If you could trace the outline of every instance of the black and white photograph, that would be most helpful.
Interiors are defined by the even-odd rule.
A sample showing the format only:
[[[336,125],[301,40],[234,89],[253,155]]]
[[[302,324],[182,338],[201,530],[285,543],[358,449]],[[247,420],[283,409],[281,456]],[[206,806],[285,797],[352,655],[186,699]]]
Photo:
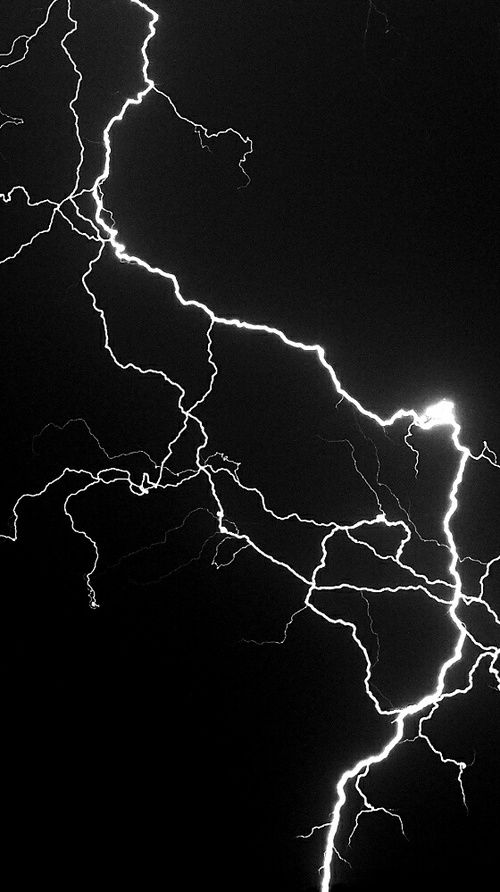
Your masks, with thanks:
[[[118,888],[232,892],[302,892],[490,889],[497,870],[500,756],[500,6],[493,0],[244,0],[4,0],[0,3],[1,427],[0,554],[5,652],[3,778],[5,870],[16,888]]]

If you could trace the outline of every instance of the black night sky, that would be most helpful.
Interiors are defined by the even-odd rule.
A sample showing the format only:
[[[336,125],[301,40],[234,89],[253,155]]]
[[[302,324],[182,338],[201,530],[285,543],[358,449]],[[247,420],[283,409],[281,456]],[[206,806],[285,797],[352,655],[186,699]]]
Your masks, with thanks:
[[[239,544],[217,533],[215,502],[204,474],[181,486],[134,495],[125,481],[98,485],[72,498],[100,469],[124,467],[135,485],[162,459],[182,420],[176,393],[160,376],[117,367],[105,349],[101,312],[107,320],[111,348],[122,363],[161,371],[182,384],[192,404],[210,385],[205,314],[178,306],[169,282],[117,261],[108,247],[88,279],[96,309],[81,280],[98,248],[57,215],[50,230],[1,268],[2,472],[0,533],[13,536],[13,507],[21,493],[35,493],[70,468],[43,496],[20,502],[17,541],[0,538],[5,651],[5,806],[8,861],[20,883],[72,888],[78,883],[227,892],[311,892],[318,888],[325,834],[296,838],[328,820],[340,773],[383,746],[393,732],[364,693],[364,659],[347,632],[307,610],[293,621],[284,644],[254,644],[282,640],[287,621],[302,606],[308,587],[247,547],[231,561]],[[184,298],[203,302],[218,315],[276,327],[301,343],[322,345],[342,384],[365,407],[385,417],[402,406],[420,411],[444,397],[454,401],[464,444],[479,453],[485,440],[499,455],[500,115],[500,12],[494,0],[201,0],[150,0],[160,17],[149,51],[150,75],[185,117],[215,131],[230,127],[254,141],[245,179],[238,165],[242,142],[231,132],[202,148],[193,127],[179,119],[165,98],[152,93],[112,131],[112,163],[103,198],[130,253],[177,276]],[[218,371],[210,397],[199,410],[213,452],[240,463],[239,481],[262,491],[275,512],[349,524],[378,513],[375,495],[353,467],[353,456],[393,521],[407,510],[424,539],[439,538],[457,458],[443,429],[414,435],[422,458],[417,483],[402,424],[385,433],[338,398],[317,359],[264,334],[215,325],[212,340]],[[423,741],[403,744],[365,783],[371,801],[401,814],[407,839],[390,816],[365,814],[349,847],[357,800],[348,800],[337,845],[352,867],[334,859],[334,885],[366,889],[483,888],[497,861],[500,713],[494,677],[483,659],[471,693],[445,701],[425,728],[444,756],[469,763],[463,778],[469,813],[463,808],[454,764],[443,765]],[[442,606],[417,591],[361,596],[352,587],[400,584],[339,533],[322,574],[324,584],[346,583],[341,592],[316,592],[314,604],[329,616],[355,622],[375,665],[372,677],[384,703],[400,707],[433,689],[439,666],[453,648],[457,632]],[[61,202],[73,187],[79,152],[70,108],[77,77],[59,44],[69,28],[67,0],[58,0],[23,63],[0,69],[0,193],[22,184],[33,200]],[[127,0],[71,0],[78,28],[66,44],[83,78],[76,108],[84,150],[81,185],[91,188],[105,160],[101,136],[108,120],[143,86],[140,51],[149,23],[145,11]],[[265,551],[309,578],[320,560],[324,528],[269,518],[256,496],[235,486],[219,458],[211,464],[228,519]],[[482,566],[500,552],[500,472],[487,463],[469,462],[453,531],[459,552],[484,563],[462,563],[464,590],[477,596]],[[0,204],[3,258],[50,223],[47,205],[29,209],[20,191]],[[46,10],[22,0],[1,7],[3,54],[18,34],[32,34]],[[447,576],[445,551],[420,542],[407,549],[408,562],[422,572]],[[500,648],[500,631],[489,615],[473,606],[460,614],[479,641]],[[192,468],[201,435],[193,424],[172,451],[170,474]],[[450,681],[461,688],[479,651],[469,640]],[[100,545],[93,581],[99,608],[91,610],[85,581],[95,558],[89,539],[71,530],[72,523]],[[492,611],[500,607],[497,563],[485,592]],[[383,555],[395,550],[388,532],[373,542]],[[78,208],[92,217],[92,200],[84,195]]]

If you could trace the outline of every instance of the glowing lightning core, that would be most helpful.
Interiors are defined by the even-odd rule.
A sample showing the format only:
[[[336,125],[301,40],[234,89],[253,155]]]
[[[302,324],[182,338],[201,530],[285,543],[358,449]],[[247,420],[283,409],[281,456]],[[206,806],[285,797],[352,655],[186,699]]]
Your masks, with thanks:
[[[472,688],[476,669],[485,659],[500,691],[499,669],[495,667],[500,648],[479,643],[458,614],[460,604],[478,603],[500,628],[500,618],[482,596],[484,584],[497,557],[484,565],[480,596],[472,597],[462,591],[459,556],[450,525],[458,506],[459,492],[468,460],[485,461],[499,469],[498,459],[485,443],[483,451],[475,456],[460,440],[460,428],[452,401],[443,399],[421,412],[402,408],[386,419],[367,409],[343,388],[321,345],[293,341],[280,328],[219,316],[203,302],[183,298],[176,276],[128,252],[110,212],[104,207],[104,192],[111,168],[113,131],[124,119],[129,108],[141,105],[151,92],[163,96],[179,119],[190,124],[204,148],[209,141],[230,133],[239,139],[243,148],[238,162],[246,187],[251,182],[244,166],[253,149],[252,140],[230,127],[213,132],[180,114],[172,99],[156,86],[149,73],[148,48],[156,33],[158,14],[142,0],[123,0],[143,10],[149,26],[141,48],[143,88],[134,96],[129,96],[103,129],[104,165],[90,186],[84,188],[80,183],[85,153],[77,109],[82,76],[67,44],[78,28],[70,0],[52,0],[42,21],[31,35],[20,35],[4,55],[0,68],[9,68],[26,60],[31,44],[46,25],[56,4],[65,5],[69,26],[60,44],[76,77],[76,85],[70,106],[79,153],[72,189],[60,202],[49,197],[35,202],[22,184],[0,195],[4,203],[10,202],[16,192],[24,196],[28,207],[45,206],[50,210],[49,223],[0,263],[14,259],[42,235],[50,231],[57,217],[64,220],[77,234],[96,244],[96,252],[82,278],[82,284],[103,324],[105,349],[119,369],[132,369],[139,374],[158,376],[177,393],[182,422],[159,465],[151,461],[153,470],[144,474],[140,484],[133,482],[130,473],[121,466],[123,456],[109,456],[105,467],[94,474],[85,469],[68,467],[36,493],[23,493],[14,504],[13,534],[3,536],[16,541],[18,530],[18,507],[23,499],[36,498],[63,477],[75,474],[83,481],[64,501],[64,511],[74,531],[87,539],[94,552],[94,562],[86,577],[91,607],[98,606],[91,580],[99,559],[98,545],[85,530],[76,527],[70,509],[72,499],[92,487],[126,481],[132,494],[142,497],[154,489],[175,488],[200,475],[207,479],[213,499],[218,533],[223,537],[216,549],[212,563],[219,568],[233,562],[241,550],[249,548],[298,579],[308,590],[303,605],[288,621],[283,640],[292,621],[305,610],[311,610],[324,621],[346,628],[363,656],[366,667],[364,689],[379,714],[392,717],[393,733],[383,747],[346,770],[336,784],[336,798],[329,821],[321,826],[328,829],[322,868],[321,892],[330,890],[335,855],[343,859],[337,848],[337,836],[351,780],[362,802],[350,836],[357,830],[360,816],[377,810],[402,821],[392,810],[371,804],[361,786],[372,766],[384,762],[403,740],[408,717],[420,715],[418,735],[443,762],[453,762],[465,803],[462,776],[466,764],[449,758],[437,749],[423,729],[444,699],[457,696]],[[329,379],[335,403],[346,400],[358,413],[385,429],[404,419],[406,426],[405,443],[414,452],[409,440],[413,428],[426,431],[443,426],[456,453],[458,465],[448,496],[448,506],[441,523],[449,556],[449,574],[452,581],[430,578],[404,563],[404,548],[416,532],[410,521],[390,521],[385,514],[376,491],[357,466],[353,448],[349,443],[355,470],[375,496],[379,509],[377,516],[346,525],[301,517],[297,512],[281,516],[269,506],[262,491],[244,485],[238,477],[238,463],[218,454],[202,457],[210,439],[197,411],[210,395],[218,370],[214,357],[212,334],[217,325],[277,339],[293,350],[314,355]],[[420,591],[445,606],[456,631],[454,647],[441,664],[433,689],[418,701],[399,708],[383,708],[371,680],[373,665],[354,622],[328,616],[312,602],[313,592],[338,590],[343,586],[320,584],[320,575],[326,564],[328,544],[342,530],[353,542],[372,551],[381,560],[391,562],[413,576],[413,583],[389,591]],[[201,397],[189,406],[185,388],[161,370],[121,362],[111,348],[106,316],[89,285],[90,276],[108,246],[118,261],[128,263],[172,284],[177,302],[184,307],[195,307],[206,316],[207,361],[211,370],[209,386]],[[320,561],[309,578],[259,545],[227,519],[218,485],[219,475],[228,476],[239,489],[256,495],[264,512],[278,521],[294,519],[303,524],[324,528]],[[395,557],[382,554],[356,537],[358,528],[367,526],[400,527],[404,533]],[[174,474],[168,466],[173,449],[191,422],[201,434],[194,467]],[[469,674],[468,687],[447,690],[449,670],[462,659],[464,644],[469,637],[480,652]],[[92,197],[95,212],[89,217],[81,211],[77,201],[85,194]],[[219,550],[224,540],[234,540],[234,551],[228,560],[219,559]],[[4,113],[0,129],[7,124],[23,124],[23,119]],[[362,597],[381,588],[357,588]],[[443,586],[451,590],[451,599],[442,597]],[[16,51],[24,42],[24,52],[16,57]],[[416,452],[415,474],[419,466]]]

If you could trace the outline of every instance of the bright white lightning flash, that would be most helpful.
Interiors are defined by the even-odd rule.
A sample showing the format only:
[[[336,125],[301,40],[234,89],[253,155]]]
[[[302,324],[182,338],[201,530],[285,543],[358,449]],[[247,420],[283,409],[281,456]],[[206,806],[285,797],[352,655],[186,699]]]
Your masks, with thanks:
[[[122,122],[129,108],[143,104],[151,92],[163,96],[179,119],[191,125],[203,148],[222,135],[232,133],[243,144],[239,164],[246,187],[251,182],[244,166],[253,149],[251,139],[230,127],[214,132],[180,114],[171,98],[156,86],[149,73],[148,48],[156,33],[157,13],[141,0],[122,0],[142,9],[149,28],[139,51],[142,58],[143,87],[136,95],[127,98],[117,113],[110,118],[102,134],[104,164],[91,185],[84,188],[80,183],[85,151],[81,136],[77,106],[83,77],[67,45],[78,27],[70,0],[52,0],[41,22],[32,34],[18,36],[7,53],[0,55],[0,69],[20,64],[26,59],[33,41],[48,24],[54,6],[65,6],[69,26],[60,44],[76,82],[74,93],[69,105],[79,152],[72,190],[59,202],[49,196],[35,202],[21,183],[0,196],[6,205],[19,192],[30,208],[44,206],[50,211],[48,223],[0,263],[12,260],[51,229],[57,217],[64,220],[75,233],[95,244],[96,251],[81,281],[103,326],[106,349],[113,363],[121,369],[134,369],[138,374],[158,376],[178,394],[178,405],[183,421],[159,465],[151,460],[153,471],[144,474],[140,484],[133,482],[130,472],[121,466],[124,455],[110,456],[100,472],[68,467],[36,493],[21,494],[13,507],[13,533],[2,537],[17,540],[19,504],[25,499],[36,498],[64,477],[76,476],[81,482],[64,501],[64,510],[75,533],[85,537],[94,551],[94,562],[86,577],[91,607],[97,607],[97,598],[91,580],[99,559],[98,545],[85,530],[76,528],[70,509],[71,500],[92,487],[127,481],[131,493],[141,498],[153,490],[179,487],[202,474],[208,481],[213,499],[213,512],[220,537],[212,562],[218,569],[230,565],[241,551],[248,547],[304,584],[306,592],[304,603],[287,624],[282,642],[293,619],[308,609],[325,621],[346,628],[363,656],[366,668],[363,688],[379,715],[392,716],[393,732],[383,747],[345,771],[336,784],[336,800],[329,820],[320,826],[327,829],[321,884],[322,892],[330,890],[335,856],[346,860],[337,847],[337,836],[351,781],[361,802],[349,839],[358,828],[361,815],[380,811],[402,823],[400,817],[390,809],[370,803],[361,785],[373,766],[386,760],[398,745],[405,742],[406,719],[421,714],[417,739],[424,741],[443,763],[454,763],[465,804],[462,776],[467,764],[449,758],[437,749],[424,729],[445,698],[456,697],[472,689],[476,669],[485,659],[500,691],[498,660],[500,648],[479,643],[457,612],[461,604],[476,603],[500,627],[500,617],[483,598],[484,584],[499,556],[484,564],[478,597],[463,593],[459,557],[450,524],[458,506],[459,492],[468,460],[485,461],[496,469],[500,467],[497,457],[485,443],[482,453],[474,456],[460,440],[460,430],[453,403],[444,399],[421,412],[401,408],[386,420],[365,408],[343,388],[322,347],[292,340],[280,329],[235,318],[220,317],[200,301],[184,299],[177,277],[127,252],[126,246],[118,240],[118,228],[104,204],[104,193],[111,166],[113,129]],[[390,521],[384,513],[376,489],[366,480],[356,462],[353,447],[347,442],[356,471],[375,496],[379,509],[378,516],[365,518],[349,526],[302,517],[294,512],[283,516],[271,509],[262,491],[243,485],[238,476],[239,464],[218,453],[202,458],[210,440],[197,411],[210,395],[218,370],[213,353],[212,333],[216,326],[232,327],[252,336],[276,338],[293,350],[315,355],[332,385],[332,403],[349,402],[358,413],[386,429],[403,419],[407,426],[405,444],[416,454],[415,475],[418,469],[418,453],[408,440],[414,428],[424,431],[443,426],[457,455],[458,468],[448,495],[448,506],[441,523],[449,557],[449,580],[431,579],[404,562],[404,548],[418,533],[410,521]],[[357,588],[367,605],[371,631],[375,635],[366,594],[387,591],[421,591],[446,608],[457,632],[452,652],[444,656],[433,689],[418,701],[401,708],[384,708],[371,681],[373,664],[354,622],[326,615],[312,601],[313,592],[340,590],[342,585],[322,585],[318,578],[326,564],[328,544],[339,531],[345,533],[354,543],[406,571],[414,578],[412,584],[392,588]],[[177,301],[184,307],[196,307],[206,316],[207,361],[212,371],[208,388],[200,399],[188,406],[185,387],[160,370],[121,362],[111,348],[106,317],[87,281],[107,246],[119,261],[137,266],[152,276],[161,277],[173,286]],[[229,476],[238,489],[256,495],[264,512],[277,521],[291,520],[324,529],[320,560],[310,577],[266,551],[228,520],[218,486],[219,476]],[[395,556],[384,555],[357,537],[360,526],[401,527],[402,540]],[[173,449],[191,422],[201,434],[194,467],[175,473],[168,466]],[[467,638],[480,650],[465,689],[447,689],[449,670],[461,660]],[[92,197],[95,211],[90,217],[82,213],[77,200],[86,194]],[[22,125],[24,119],[1,112],[0,129],[8,124]],[[219,558],[220,548],[225,540],[233,540],[233,550],[227,559]],[[443,588],[449,589],[449,597],[443,598]],[[86,423],[75,419],[68,423]]]

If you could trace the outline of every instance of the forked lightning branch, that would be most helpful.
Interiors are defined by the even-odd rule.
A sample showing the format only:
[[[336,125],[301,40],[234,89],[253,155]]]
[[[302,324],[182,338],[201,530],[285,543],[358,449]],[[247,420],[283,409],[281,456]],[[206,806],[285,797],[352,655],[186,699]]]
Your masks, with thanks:
[[[75,534],[87,538],[95,556],[86,576],[91,608],[99,606],[93,578],[99,559],[99,543],[73,520],[72,507],[80,494],[90,489],[127,483],[131,494],[140,498],[157,489],[180,488],[198,476],[208,482],[212,502],[207,508],[216,518],[219,535],[235,542],[231,561],[218,561],[218,546],[213,560],[220,568],[234,562],[243,549],[250,549],[300,582],[304,589],[304,605],[290,617],[280,643],[285,645],[288,629],[303,611],[312,611],[323,621],[346,629],[362,655],[365,671],[362,686],[376,712],[391,719],[391,732],[383,747],[350,767],[338,780],[329,820],[310,830],[325,833],[324,858],[320,870],[322,892],[328,892],[335,875],[337,859],[347,859],[338,841],[349,796],[362,801],[350,830],[350,842],[363,814],[384,813],[404,827],[400,816],[390,809],[370,801],[363,786],[372,766],[387,760],[406,736],[411,717],[418,717],[418,736],[444,764],[453,764],[463,800],[467,807],[463,784],[466,763],[447,756],[432,740],[432,731],[426,725],[444,701],[471,691],[479,665],[486,663],[496,688],[500,690],[500,647],[479,641],[458,613],[461,605],[475,603],[500,629],[500,618],[484,596],[484,585],[500,555],[482,564],[481,592],[473,596],[464,591],[459,567],[465,556],[459,555],[452,531],[452,519],[459,506],[463,478],[468,462],[486,462],[496,470],[500,467],[497,457],[485,443],[482,453],[474,455],[463,442],[453,403],[444,398],[422,412],[402,408],[386,419],[369,410],[344,389],[322,346],[292,340],[280,328],[220,316],[201,301],[184,298],[177,276],[132,254],[120,238],[120,227],[105,204],[107,182],[113,165],[120,165],[120,157],[113,152],[113,135],[133,106],[147,105],[150,94],[162,96],[179,119],[189,124],[199,138],[202,149],[222,135],[230,133],[240,141],[241,188],[253,188],[245,165],[253,150],[252,140],[229,126],[214,132],[180,114],[171,96],[157,87],[151,76],[148,51],[157,31],[158,13],[141,0],[123,0],[121,7],[131,4],[141,9],[148,30],[142,44],[138,38],[137,51],[141,58],[142,88],[127,99],[106,124],[101,137],[104,161],[92,184],[84,188],[80,180],[86,152],[80,129],[79,98],[83,77],[70,45],[79,25],[70,0],[53,0],[33,33],[20,35],[0,57],[0,70],[22,65],[43,29],[49,26],[53,9],[64,7],[68,25],[59,47],[67,59],[68,78],[73,78],[76,84],[69,105],[78,152],[72,188],[62,200],[33,199],[22,182],[0,196],[7,206],[18,192],[29,208],[44,207],[49,211],[48,223],[1,261],[8,264],[51,231],[56,220],[62,220],[78,236],[95,246],[94,254],[82,278],[82,286],[103,327],[105,348],[111,362],[121,369],[133,369],[137,375],[157,376],[176,396],[181,422],[160,463],[151,462],[154,472],[145,472],[139,485],[119,460],[124,456],[111,456],[99,472],[69,466],[37,492],[21,492],[13,508],[12,528],[2,537],[17,540],[20,506],[24,500],[37,498],[65,476],[78,474],[82,481],[64,501],[64,511]],[[405,445],[413,454],[414,474],[418,473],[419,452],[411,443],[412,432],[443,428],[456,457],[457,470],[447,495],[447,508],[441,520],[443,539],[448,557],[448,578],[437,579],[415,569],[405,558],[405,549],[417,532],[410,519],[393,521],[385,513],[375,485],[368,483],[351,448],[354,469],[373,493],[379,509],[377,515],[364,517],[349,525],[302,516],[296,511],[283,515],[274,509],[266,493],[239,480],[239,463],[210,449],[210,439],[199,410],[208,401],[219,373],[213,333],[222,327],[238,330],[242,339],[272,338],[297,354],[306,353],[314,356],[331,388],[332,406],[346,400],[358,414],[386,430],[401,422],[406,426]],[[390,588],[390,592],[419,591],[443,606],[454,626],[454,645],[443,657],[433,685],[423,697],[400,708],[386,708],[372,682],[373,665],[355,621],[332,617],[318,608],[312,596],[317,592],[341,590],[343,584],[329,585],[320,582],[331,541],[339,531],[383,561],[391,563],[411,576],[411,583]],[[207,390],[191,404],[185,386],[159,369],[121,361],[111,347],[107,317],[89,283],[105,251],[112,251],[117,262],[139,267],[149,276],[166,280],[166,300],[171,299],[171,288],[180,306],[197,308],[206,319],[206,359],[210,372]],[[292,519],[321,530],[321,558],[310,577],[276,556],[229,520],[219,479],[225,476],[241,491],[255,495],[263,511],[279,523]],[[395,554],[388,556],[357,537],[357,530],[369,526],[379,529],[398,527],[402,540]],[[200,437],[193,466],[174,472],[168,468],[175,447],[190,425],[198,429]],[[476,647],[477,656],[462,687],[451,686],[450,670],[462,661],[467,640]],[[23,125],[23,119],[5,110],[0,128]],[[385,591],[377,586],[355,588],[362,595]],[[92,199],[93,213],[82,210],[84,197]],[[120,4],[114,5],[115,14],[120,16]]]

